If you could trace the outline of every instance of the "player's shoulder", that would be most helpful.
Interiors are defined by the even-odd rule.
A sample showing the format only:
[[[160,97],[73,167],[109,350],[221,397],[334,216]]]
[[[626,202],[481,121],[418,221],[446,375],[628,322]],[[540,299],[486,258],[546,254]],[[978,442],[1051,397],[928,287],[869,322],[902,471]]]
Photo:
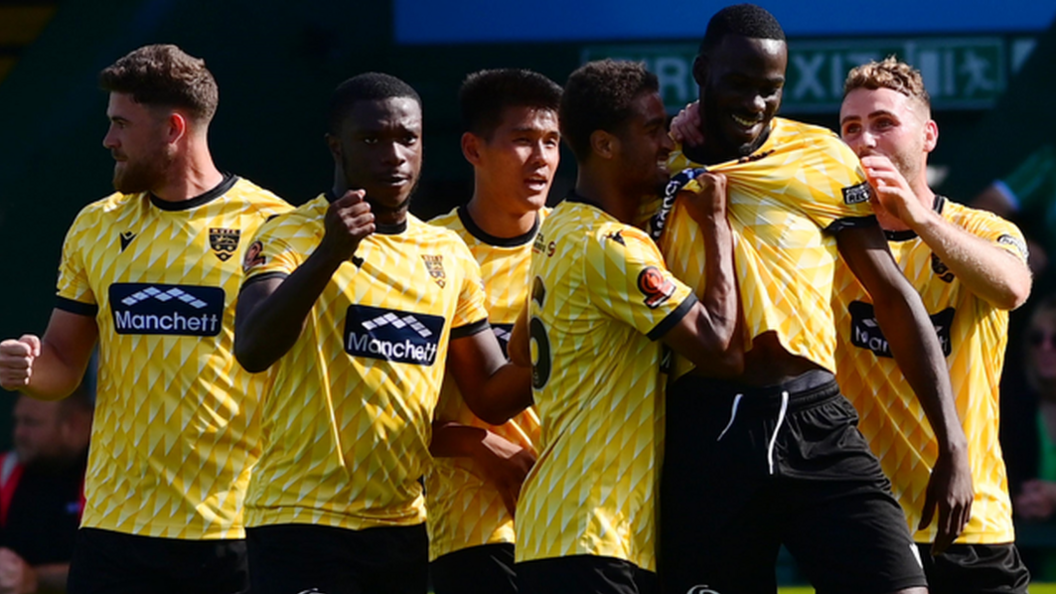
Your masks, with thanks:
[[[413,214],[407,213],[407,232],[409,236],[422,243],[434,243],[449,244],[456,249],[463,248],[468,250],[465,242],[461,235],[453,228],[436,224],[435,219],[428,222],[422,220]]]
[[[265,217],[292,210],[292,206],[284,200],[272,192],[247,179],[234,175],[234,182],[226,194],[231,200],[239,202],[244,209],[253,212],[259,212]]]
[[[952,223],[965,229],[970,232],[978,232],[999,230],[1009,233],[1013,233],[1021,236],[1022,232],[1014,223],[989,211],[973,208],[957,202],[943,196],[935,196],[940,212],[944,218]]]
[[[773,121],[772,133],[779,139],[793,139],[804,142],[820,143],[841,142],[836,133],[826,127],[781,117],[775,117]]]
[[[148,200],[146,193],[125,194],[116,192],[90,203],[81,208],[74,220],[73,227],[83,226],[92,227],[99,227],[107,219],[116,219],[129,209],[140,207],[144,201]]]
[[[451,229],[458,229],[463,227],[460,215],[460,211],[461,207],[456,207],[446,213],[441,214],[429,220],[428,223],[435,226]]]
[[[285,209],[269,214],[257,233],[261,235],[267,234],[277,236],[302,235],[306,232],[312,233],[323,228],[323,220],[329,203],[324,195],[320,195],[296,207],[289,206]]]

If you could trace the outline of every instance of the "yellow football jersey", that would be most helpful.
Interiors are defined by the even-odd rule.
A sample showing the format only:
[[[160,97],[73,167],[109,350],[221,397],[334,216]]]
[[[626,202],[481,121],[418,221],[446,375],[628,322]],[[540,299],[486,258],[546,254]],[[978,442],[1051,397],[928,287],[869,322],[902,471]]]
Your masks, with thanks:
[[[968,441],[970,464],[975,491],[971,519],[957,542],[969,544],[1012,543],[1014,536],[1005,467],[998,438],[999,384],[1007,339],[1008,314],[970,292],[919,237],[910,232],[888,232],[889,245],[898,264],[920,295],[934,325],[948,364],[957,409]],[[842,390],[860,413],[860,428],[893,484],[893,491],[903,505],[911,531],[915,530],[921,516],[929,477],[937,455],[937,441],[917,398],[899,369],[876,322],[870,297],[845,264],[837,268],[833,306],[836,313],[838,334],[837,378]],[[1023,236],[1014,225],[992,214],[937,198],[934,206],[947,221],[992,244],[1004,248],[1025,262],[1027,255]],[[916,542],[933,542],[937,532],[934,522],[927,529],[914,533]]]
[[[405,225],[382,227],[361,242],[354,256],[340,266],[315,303],[294,346],[273,365],[275,376],[263,406],[264,451],[252,477],[247,498],[247,525],[310,524],[351,529],[424,523],[425,510],[420,481],[430,462],[431,423],[444,372],[449,339],[488,329],[478,264],[455,233],[426,224],[409,214]],[[291,274],[321,242],[329,200],[324,194],[262,227],[246,256],[246,282]]]
[[[834,370],[835,338],[830,304],[833,272],[838,255],[835,232],[845,227],[877,224],[869,202],[870,192],[856,155],[828,129],[775,117],[768,140],[752,155],[738,160],[708,166],[708,170],[727,176],[728,214],[735,241],[734,255],[748,348],[753,337],[774,330],[787,352],[809,359],[827,369]],[[704,256],[700,229],[679,200],[653,206],[659,212],[650,219],[650,231],[658,243],[671,272],[694,288],[699,297],[704,292]],[[667,163],[672,173],[700,165],[689,161],[678,146]],[[694,367],[687,359],[677,356],[672,377],[679,377]]]
[[[541,453],[522,490],[517,509],[516,561],[586,554],[624,559],[646,570],[655,570],[655,523],[654,512],[657,460],[664,421],[660,367],[661,344],[655,341],[677,324],[697,301],[691,290],[668,273],[659,250],[643,231],[621,223],[603,211],[573,196],[555,208],[542,226],[534,244],[531,269],[530,324],[533,352],[533,392],[542,426],[539,448]]]
[[[513,543],[515,539],[513,518],[507,511],[499,492],[486,480],[470,458],[437,458],[426,477],[426,497],[430,543],[430,559],[468,547],[496,543]],[[526,301],[532,245],[540,223],[550,209],[542,209],[534,228],[521,237],[499,238],[489,235],[477,226],[464,208],[460,207],[429,222],[453,230],[466,243],[481,269],[489,321],[504,350],[511,330]],[[533,450],[539,435],[539,421],[534,407],[529,408],[501,426],[490,425],[476,417],[465,404],[455,382],[449,377],[444,382],[435,418],[440,421],[451,421],[486,429],[522,447]]]
[[[259,455],[259,404],[268,374],[248,374],[232,355],[234,304],[242,279],[241,258],[249,239],[267,218],[291,208],[279,198],[245,180],[229,175],[216,189],[186,202],[167,203],[147,194],[114,194],[81,210],[65,240],[57,294],[57,308],[97,319],[100,353],[97,398],[86,479],[82,526],[144,536],[187,539],[244,538],[242,507],[251,468]]]

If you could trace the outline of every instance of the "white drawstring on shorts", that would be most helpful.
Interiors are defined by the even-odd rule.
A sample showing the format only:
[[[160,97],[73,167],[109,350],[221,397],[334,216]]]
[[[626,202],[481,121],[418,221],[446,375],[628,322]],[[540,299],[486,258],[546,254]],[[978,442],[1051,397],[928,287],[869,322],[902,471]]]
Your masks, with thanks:
[[[734,423],[739,405],[743,397],[743,394],[737,394],[734,398],[731,410],[731,415],[729,421],[718,437],[716,441],[720,441],[733,424]]]
[[[790,394],[786,391],[782,391],[782,400],[777,422],[769,443],[767,455],[770,475],[774,475],[774,470],[773,453],[779,431],[784,421],[787,409]]]

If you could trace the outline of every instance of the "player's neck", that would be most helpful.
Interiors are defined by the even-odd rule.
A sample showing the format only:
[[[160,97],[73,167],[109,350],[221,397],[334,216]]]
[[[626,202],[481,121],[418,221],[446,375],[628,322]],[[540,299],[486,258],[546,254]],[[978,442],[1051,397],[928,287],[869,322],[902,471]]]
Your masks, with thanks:
[[[167,202],[180,202],[192,199],[206,193],[220,185],[224,178],[213,162],[207,147],[189,148],[172,163],[169,174],[163,186],[152,191],[156,197]]]
[[[494,237],[506,239],[522,236],[530,232],[535,226],[538,213],[532,209],[526,212],[503,207],[510,201],[496,195],[484,193],[478,189],[465,207],[467,214],[482,231]]]
[[[581,163],[574,191],[582,198],[596,205],[621,222],[627,224],[633,224],[639,209],[641,196],[633,196],[625,193],[616,179],[610,176],[600,175],[590,170],[588,166]]]

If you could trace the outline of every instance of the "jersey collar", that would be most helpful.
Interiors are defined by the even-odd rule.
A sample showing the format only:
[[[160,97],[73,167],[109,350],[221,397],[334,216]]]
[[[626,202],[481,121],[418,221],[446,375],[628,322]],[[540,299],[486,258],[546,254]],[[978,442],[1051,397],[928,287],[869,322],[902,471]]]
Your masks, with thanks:
[[[223,173],[223,180],[214,188],[204,193],[187,200],[176,202],[171,202],[160,199],[152,193],[148,194],[150,200],[153,205],[162,210],[169,211],[177,211],[188,210],[203,205],[216,199],[228,192],[235,184],[238,180],[238,177],[229,173]]]
[[[917,238],[917,233],[911,230],[903,230],[899,231],[884,231],[887,241],[899,242],[911,240]],[[936,194],[933,203],[933,210],[937,213],[941,215],[944,209],[947,199],[943,196]]]
[[[460,206],[457,210],[458,217],[468,232],[474,237],[484,243],[496,247],[516,247],[528,244],[532,241],[537,233],[540,226],[540,217],[537,211],[533,227],[526,233],[518,236],[507,238],[502,238],[489,234],[479,227],[472,218],[465,206]]]

